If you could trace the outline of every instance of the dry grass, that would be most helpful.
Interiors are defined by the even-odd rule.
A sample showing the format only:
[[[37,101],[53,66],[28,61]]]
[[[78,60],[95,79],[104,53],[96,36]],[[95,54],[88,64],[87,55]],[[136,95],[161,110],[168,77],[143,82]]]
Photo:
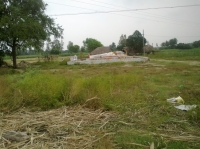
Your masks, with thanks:
[[[7,148],[11,149],[20,148],[31,148],[35,149],[42,148],[93,148],[97,144],[101,143],[102,140],[107,141],[106,146],[109,146],[109,148],[114,148],[113,144],[111,140],[107,139],[110,136],[114,135],[114,132],[108,132],[104,129],[105,125],[109,125],[109,123],[116,119],[116,113],[112,112],[107,112],[100,109],[94,111],[80,106],[74,107],[63,107],[55,110],[51,110],[42,112],[31,112],[24,108],[19,110],[12,114],[2,115],[0,124],[1,128],[1,133],[0,148]],[[12,130],[19,132],[24,132],[29,136],[26,140],[18,142],[16,140],[10,141],[9,142],[9,138],[5,138],[5,133]]]

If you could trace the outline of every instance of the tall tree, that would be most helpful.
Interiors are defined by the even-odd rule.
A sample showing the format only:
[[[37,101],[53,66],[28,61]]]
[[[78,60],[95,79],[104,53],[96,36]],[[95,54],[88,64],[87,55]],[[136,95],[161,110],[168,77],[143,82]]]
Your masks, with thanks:
[[[69,52],[75,53],[79,53],[78,52],[80,48],[78,45],[73,45],[73,42],[69,41],[68,45],[67,46],[67,50],[68,48]]]
[[[178,40],[175,38],[169,40],[169,45],[171,49],[172,47],[172,49],[176,47]]]
[[[83,45],[80,49],[81,52],[85,52],[86,51],[84,46]]]
[[[126,46],[126,35],[123,35],[123,33],[120,37],[120,39],[118,45],[122,46]]]
[[[113,41],[112,44],[109,46],[112,51],[115,51],[116,49],[116,45]]]
[[[61,41],[57,39],[54,39],[51,43],[51,48],[50,53],[53,54],[60,54],[63,49],[63,43],[62,39]]]
[[[46,40],[50,40],[50,36],[53,35],[58,38],[62,36],[63,28],[62,30],[61,26],[55,24],[53,19],[48,16],[45,13],[46,7],[47,5],[42,1],[44,0],[0,0],[0,41],[5,41],[0,43],[5,45],[5,46],[9,47],[12,52],[13,62],[13,68],[17,68],[16,60],[16,56],[17,50],[19,50],[22,46],[27,47],[34,47],[38,49],[42,46],[44,41]]]
[[[127,38],[126,40],[126,35],[123,35],[123,33],[120,37],[119,43],[118,44],[116,48],[116,49],[121,50],[126,46],[126,42]]]
[[[98,47],[100,47],[104,45],[99,41],[95,39],[91,38],[86,38],[85,42],[84,40],[83,42],[85,49],[89,52],[91,52]]]
[[[74,53],[78,53],[80,49],[80,46],[78,45],[74,45],[73,48]]]
[[[141,33],[137,30],[132,34],[134,35],[130,35],[126,41],[127,47],[128,47],[133,51],[137,53],[142,53],[143,51],[143,37]],[[144,37],[144,45],[146,44],[146,40]]]
[[[161,47],[166,47],[166,43],[164,42],[162,42],[161,45]]]

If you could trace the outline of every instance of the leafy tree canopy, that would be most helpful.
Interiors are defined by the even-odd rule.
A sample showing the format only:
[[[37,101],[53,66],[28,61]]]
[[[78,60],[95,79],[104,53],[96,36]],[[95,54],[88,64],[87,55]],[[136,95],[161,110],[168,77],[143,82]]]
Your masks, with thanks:
[[[137,30],[132,34],[134,35],[130,35],[126,41],[126,42],[127,48],[128,46],[131,50],[135,50],[133,51],[137,53],[142,53],[143,51],[143,37],[141,33]],[[146,40],[144,37],[144,45],[146,44]]]
[[[85,42],[84,40],[83,42],[85,49],[89,52],[91,52],[98,47],[100,47],[104,45],[99,41],[95,39],[91,38],[86,38]]]
[[[182,43],[178,43],[180,44],[177,44],[176,48],[179,49],[192,49],[192,46],[188,44]]]
[[[169,40],[169,45],[171,49],[172,47],[172,49],[176,47],[178,40],[175,38]]]
[[[161,46],[165,48],[169,48],[173,49],[177,47],[176,46],[178,42],[179,41],[175,38],[174,38],[172,39],[171,39],[168,41],[161,43]]]
[[[115,43],[113,41],[112,44],[109,46],[112,51],[115,51],[116,49],[117,48]]]
[[[53,39],[55,40],[51,42],[51,46],[50,51],[51,54],[60,54],[63,49],[63,43],[64,45],[63,41],[57,40],[59,39]]]
[[[192,46],[196,48],[200,47],[200,40],[198,41],[194,41],[192,45],[194,45]]]
[[[69,41],[68,45],[67,46],[67,50],[68,48],[69,52],[76,53],[78,53],[80,48],[78,45],[73,45],[73,42]]]
[[[85,52],[86,51],[84,46],[83,45],[80,49],[81,52]]]
[[[52,35],[58,38],[62,36],[63,28],[62,30],[61,26],[55,24],[54,20],[45,14],[46,7],[47,5],[41,0],[0,0],[0,42],[1,46],[7,47],[8,48],[12,51],[13,61],[13,67],[15,68],[17,67],[16,62],[16,51],[23,47],[33,47],[38,48],[42,46],[44,41],[46,40],[50,40],[50,36]]]
[[[125,33],[123,36],[123,33],[120,37],[119,43],[118,44],[116,48],[118,50],[122,50],[126,45],[126,41],[127,41]]]

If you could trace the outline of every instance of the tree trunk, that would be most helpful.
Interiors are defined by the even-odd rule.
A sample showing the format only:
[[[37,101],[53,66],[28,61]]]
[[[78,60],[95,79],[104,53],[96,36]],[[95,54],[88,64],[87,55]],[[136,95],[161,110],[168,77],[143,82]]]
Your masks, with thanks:
[[[17,68],[16,57],[16,39],[13,39],[12,53],[13,63],[13,68],[16,69]]]

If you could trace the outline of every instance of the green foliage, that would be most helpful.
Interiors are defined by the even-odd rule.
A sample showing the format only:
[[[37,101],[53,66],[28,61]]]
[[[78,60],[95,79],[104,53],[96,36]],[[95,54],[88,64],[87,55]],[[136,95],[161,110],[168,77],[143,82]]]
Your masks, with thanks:
[[[172,50],[173,49],[176,47],[178,40],[175,38],[171,39],[169,41],[169,46]]]
[[[126,45],[126,35],[124,34],[123,36],[123,33],[120,37],[120,38],[117,48],[118,50],[122,50],[124,46],[125,48]]]
[[[78,45],[73,45],[73,42],[69,41],[68,45],[67,46],[68,49],[70,53],[78,53],[80,48]]]
[[[9,100],[4,102],[4,106],[9,106],[7,105],[13,106],[17,106],[12,104],[15,104],[29,106],[35,107],[39,107],[43,109],[45,109],[57,107],[63,105],[63,100],[62,92],[64,88],[65,83],[62,78],[63,77],[54,76],[47,74],[40,74],[39,71],[33,71],[35,70],[28,72],[21,75],[12,77],[10,81],[9,79],[10,84],[10,88],[5,92],[5,97],[10,97],[13,101],[14,99],[14,103],[10,101]]]
[[[147,145],[148,147],[148,142],[152,143],[151,142],[154,140],[149,136],[142,136],[141,134],[137,134],[132,132],[124,132],[122,133],[118,133],[115,138],[116,138],[116,139],[120,146],[120,148],[125,149],[133,149],[131,148],[138,149],[142,147],[138,147],[136,144],[134,145],[134,142],[138,144]],[[133,144],[131,144],[132,142]]]
[[[122,45],[118,45],[116,49],[119,50],[121,50],[125,47]]]
[[[161,46],[165,48],[169,48],[172,49],[176,48],[176,47],[178,40],[176,38],[172,38],[174,39],[171,39],[168,41],[161,43]]]
[[[86,52],[86,50],[83,45],[80,50],[82,52]]]
[[[85,49],[90,53],[91,52],[98,47],[100,47],[104,45],[99,41],[95,39],[91,38],[86,38],[85,42],[84,40],[83,42]]]
[[[179,49],[192,49],[192,47],[188,44],[182,43],[178,43],[180,44],[177,44],[176,48]]]
[[[141,33],[137,30],[132,34],[134,35],[130,35],[126,41],[126,43],[127,47],[128,47],[133,51],[136,53],[142,53],[143,51],[143,37]],[[144,45],[146,44],[146,40],[144,37]]]
[[[194,41],[193,43],[193,47],[197,48],[200,47],[200,40],[198,41]]]
[[[60,37],[62,35],[63,29],[59,26],[55,25],[54,20],[46,15],[45,12],[46,8],[46,4],[41,0],[33,1],[35,0],[19,1],[14,1],[4,0],[3,3],[0,8],[0,30],[1,34],[0,35],[0,40],[4,47],[8,47],[9,46],[11,50],[12,48],[13,63],[13,67],[15,68],[17,67],[16,62],[16,51],[23,47],[24,48],[30,47],[34,47],[38,50],[43,44],[44,40],[50,40],[50,36],[53,35],[56,37]]]
[[[115,43],[113,41],[112,44],[109,46],[112,51],[115,51],[116,49],[117,48]]]
[[[53,39],[55,40],[51,42],[51,48],[50,46],[51,51],[50,49],[50,54],[56,54],[56,55],[60,54],[63,48],[63,44],[65,44],[63,42],[58,40],[59,39]]]

